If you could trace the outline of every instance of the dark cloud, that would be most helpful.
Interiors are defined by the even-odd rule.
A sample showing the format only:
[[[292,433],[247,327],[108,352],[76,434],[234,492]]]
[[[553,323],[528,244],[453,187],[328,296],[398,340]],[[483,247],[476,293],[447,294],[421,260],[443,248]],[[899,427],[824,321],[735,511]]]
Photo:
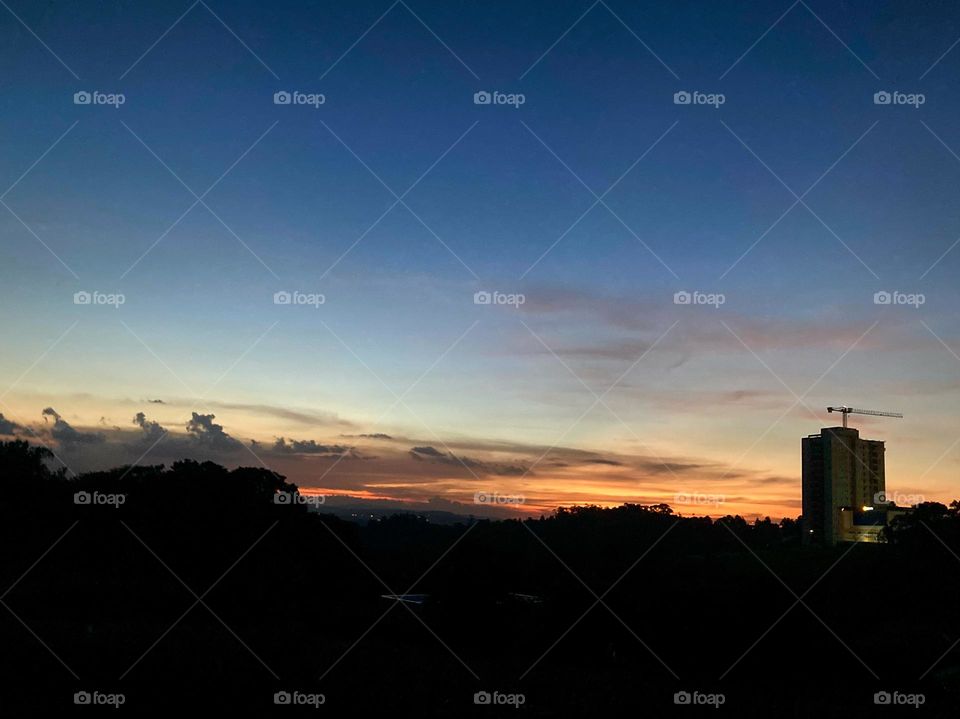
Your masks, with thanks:
[[[51,416],[54,420],[54,424],[50,432],[50,436],[59,443],[64,446],[70,446],[96,444],[106,441],[103,435],[98,433],[87,433],[81,432],[75,429],[68,423],[51,407],[47,407],[41,412],[44,419]]]
[[[265,415],[309,425],[334,425],[344,427],[353,427],[353,423],[343,419],[333,412],[306,412],[270,405],[245,403],[209,402],[208,406],[231,410],[245,411]]]
[[[523,467],[492,462],[486,462],[466,456],[457,456],[452,453],[444,453],[431,446],[420,446],[411,448],[409,455],[415,460],[436,462],[453,466],[459,466],[485,474],[494,474],[504,476],[523,476],[528,470]]]
[[[317,443],[315,440],[289,440],[289,444],[283,436],[276,439],[272,449],[273,452],[288,454],[306,454],[339,455],[343,454],[351,450],[351,448],[343,445],[326,445]]]
[[[435,448],[431,446],[423,446],[419,447],[413,447],[410,451],[419,455],[423,455],[441,458],[445,457],[446,455]]]
[[[19,425],[10,420],[6,419],[2,413],[0,413],[0,435],[13,435],[22,428]]]
[[[375,433],[371,434],[361,434],[357,436],[363,438],[376,439],[389,440],[393,439],[390,435],[383,433]]]
[[[223,426],[214,422],[215,414],[206,415],[193,412],[192,417],[186,424],[186,430],[193,442],[205,448],[220,451],[235,450],[243,445],[224,431]]]
[[[533,475],[533,472],[521,466],[511,465],[493,465],[494,473],[503,476],[516,476]]]
[[[139,426],[143,431],[143,441],[148,442],[152,444],[159,441],[168,431],[157,422],[147,420],[144,412],[138,412],[133,419],[133,424]]]
[[[751,478],[746,480],[752,484],[773,485],[796,486],[799,484],[799,479],[779,476],[769,476],[767,477]]]
[[[661,461],[654,459],[645,459],[636,464],[637,468],[654,475],[665,473],[677,474],[694,471],[701,471],[711,467],[711,465],[692,463],[673,462]]]
[[[18,424],[4,417],[2,412],[0,412],[0,434],[16,434],[22,427]]]
[[[590,459],[586,460],[586,464],[593,464],[615,466],[623,466],[623,463],[618,461],[606,459],[599,458],[597,459]]]
[[[589,368],[597,374],[600,386],[608,386],[621,375],[616,363],[636,361],[656,345],[658,351],[644,362],[649,371],[669,372],[706,353],[721,353],[732,356],[750,355],[743,345],[760,354],[766,351],[845,351],[862,335],[865,318],[834,306],[814,318],[802,315],[785,317],[726,311],[727,328],[706,313],[683,313],[683,321],[665,337],[664,333],[679,317],[678,309],[670,300],[669,294],[644,293],[628,297],[585,292],[565,287],[529,288],[527,302],[517,310],[530,316],[535,331],[542,335],[549,348],[530,340],[529,333],[518,329],[515,339],[508,346],[499,346],[498,352],[510,354],[553,354],[579,364],[573,368],[581,375]],[[872,334],[857,341],[860,350],[894,346],[909,340],[910,324],[895,319],[883,334]],[[587,322],[592,330],[590,343],[563,340],[554,330],[568,326],[570,322]],[[722,401],[750,406],[773,401],[770,397],[753,395],[750,391],[742,395],[732,393]],[[677,392],[667,388],[653,397],[673,407]],[[693,412],[710,402],[703,397],[695,397]]]
[[[148,403],[155,404],[166,404],[164,400],[160,399],[148,399],[146,400]]]

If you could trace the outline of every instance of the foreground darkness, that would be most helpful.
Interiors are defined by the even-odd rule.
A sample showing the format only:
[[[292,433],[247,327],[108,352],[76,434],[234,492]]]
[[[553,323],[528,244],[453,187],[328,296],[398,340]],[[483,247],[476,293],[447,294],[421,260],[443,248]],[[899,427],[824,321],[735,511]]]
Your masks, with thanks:
[[[801,549],[798,525],[675,517],[668,507],[575,508],[548,519],[435,525],[413,516],[394,516],[363,526],[273,500],[276,493],[296,489],[268,470],[192,463],[118,470],[68,479],[49,470],[44,452],[21,443],[0,443],[0,596],[0,705],[7,716],[74,709],[75,691],[123,692],[127,712],[159,707],[289,714],[299,709],[274,706],[275,691],[323,692],[323,712],[341,715],[383,709],[432,716],[534,715],[538,716],[731,714],[785,716],[953,716],[960,701],[960,649],[951,647],[960,636],[960,517],[957,506],[926,505],[897,528],[888,544]],[[875,691],[923,692],[921,709],[874,706]],[[474,706],[473,694],[481,690],[524,694],[521,708]],[[724,694],[723,707],[674,705],[675,691]],[[74,504],[75,492],[125,495],[122,506]],[[430,595],[424,604],[400,604],[380,595],[411,592]]]

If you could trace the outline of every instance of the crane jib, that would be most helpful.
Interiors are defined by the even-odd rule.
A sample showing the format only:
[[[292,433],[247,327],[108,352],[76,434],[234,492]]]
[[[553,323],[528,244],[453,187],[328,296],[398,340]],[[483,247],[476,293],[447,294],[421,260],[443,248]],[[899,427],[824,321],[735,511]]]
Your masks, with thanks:
[[[828,412],[840,412],[843,416],[843,427],[847,428],[847,414],[856,414],[874,416],[881,416],[899,418],[904,417],[901,413],[854,408],[842,405],[840,406],[833,406],[827,407]]]

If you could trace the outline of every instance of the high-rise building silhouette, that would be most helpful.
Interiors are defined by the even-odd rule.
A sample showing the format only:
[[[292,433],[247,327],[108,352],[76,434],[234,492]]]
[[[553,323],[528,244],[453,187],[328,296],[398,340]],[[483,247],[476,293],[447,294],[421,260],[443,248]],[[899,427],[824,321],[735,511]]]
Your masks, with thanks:
[[[855,428],[831,427],[802,439],[802,505],[805,541],[833,546],[840,541],[879,541],[880,530],[886,525],[889,506],[885,500],[884,441],[863,439]]]

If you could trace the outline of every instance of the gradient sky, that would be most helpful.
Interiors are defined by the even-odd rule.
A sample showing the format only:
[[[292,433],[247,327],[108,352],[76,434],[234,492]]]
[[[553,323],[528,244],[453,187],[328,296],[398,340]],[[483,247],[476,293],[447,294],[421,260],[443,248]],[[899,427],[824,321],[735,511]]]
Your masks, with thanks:
[[[41,4],[10,0],[0,10],[0,327],[0,431],[45,441],[72,470],[198,455],[231,464],[265,464],[318,491],[474,509],[475,491],[523,494],[527,512],[573,503],[669,502],[685,513],[797,516],[800,510],[800,437],[838,422],[824,410],[831,403],[902,411],[903,420],[860,418],[853,425],[887,443],[887,488],[945,502],[960,495],[960,321],[958,317],[960,134],[960,10],[953,3],[695,2],[664,3],[252,2]],[[123,293],[123,307],[74,305],[76,291]],[[320,108],[273,104],[278,90],[324,94]],[[81,90],[125,94],[121,108],[73,104]],[[523,293],[520,307],[474,305],[475,291]],[[874,305],[877,291],[923,293],[922,307]],[[678,290],[724,294],[722,307],[675,305]],[[722,107],[673,104],[674,92],[724,93]],[[275,291],[324,294],[321,307],[275,305]],[[480,90],[524,94],[522,107],[473,104]],[[923,106],[874,105],[874,92],[923,93]],[[714,504],[676,506],[676,493],[711,495]]]

